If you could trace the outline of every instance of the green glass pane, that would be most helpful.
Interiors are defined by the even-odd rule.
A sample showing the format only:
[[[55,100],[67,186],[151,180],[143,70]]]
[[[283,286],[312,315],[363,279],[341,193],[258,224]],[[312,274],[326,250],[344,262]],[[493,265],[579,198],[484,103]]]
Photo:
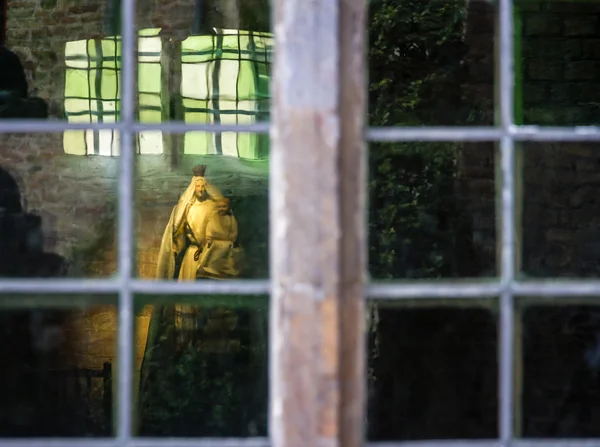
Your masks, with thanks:
[[[71,69],[67,69],[65,75],[65,97],[89,97],[90,93],[88,81],[88,70]]]
[[[85,99],[66,98],[64,102],[65,112],[68,118],[68,122],[90,122],[90,107],[89,100]]]
[[[120,39],[105,39],[100,42],[102,58],[102,67],[115,69],[120,68],[121,47]]]
[[[207,155],[215,153],[214,148],[213,138],[213,134],[205,132],[193,131],[185,133],[184,144],[184,154],[197,155]]]
[[[138,97],[139,99],[139,104],[140,108],[148,107],[157,108],[162,108],[162,103],[161,99],[160,94],[156,93],[140,93]]]
[[[238,155],[240,158],[251,159],[259,159],[258,144],[258,139],[256,134],[248,133],[239,133],[237,136],[238,151]]]
[[[182,63],[190,63],[207,62],[213,58],[213,51],[214,45],[212,36],[192,36],[182,41]]]
[[[226,60],[222,60],[219,66],[219,98],[236,101],[237,93],[237,85],[240,66],[239,61]]]
[[[241,61],[239,64],[239,71],[237,83],[237,99],[255,99],[257,96],[257,77],[255,74],[254,64],[249,61]]]
[[[101,76],[101,91],[98,96],[104,100],[119,99],[119,78],[117,70],[107,69],[103,69],[105,70],[96,71],[96,76]]]
[[[138,31],[138,35],[141,36],[158,36],[161,30],[161,28],[149,28],[145,29],[142,29]]]
[[[183,101],[183,105],[185,112],[185,122],[203,124],[212,123],[212,115],[209,110],[209,101],[203,100],[199,100],[184,98]]]
[[[66,154],[75,155],[86,155],[85,131],[81,130],[77,130],[73,131],[65,131],[63,135],[63,144],[64,150]]]
[[[140,63],[138,66],[138,89],[140,92],[159,93],[161,90],[161,67],[159,64],[149,63]]]
[[[89,62],[86,51],[87,45],[87,40],[81,40],[79,41],[67,42],[65,45],[65,62],[67,67],[77,68],[84,69],[89,67]]]
[[[162,122],[162,114],[160,111],[150,110],[140,110],[139,113],[139,118],[140,122],[147,123],[158,123]]]

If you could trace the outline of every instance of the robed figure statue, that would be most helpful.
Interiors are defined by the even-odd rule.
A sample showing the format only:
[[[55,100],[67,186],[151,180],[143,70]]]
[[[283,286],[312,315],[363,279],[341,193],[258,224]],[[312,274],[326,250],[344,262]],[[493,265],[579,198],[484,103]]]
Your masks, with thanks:
[[[239,276],[238,262],[240,251],[237,240],[238,229],[236,220],[232,213],[229,200],[223,197],[219,189],[210,183],[205,176],[207,166],[201,165],[193,169],[194,176],[172,211],[163,235],[158,256],[156,275],[157,279],[187,281],[201,278],[214,279],[233,278]],[[165,371],[179,362],[186,352],[198,354],[207,350],[207,323],[209,319],[215,322],[215,312],[222,317],[224,311],[229,317],[227,325],[231,329],[235,314],[225,309],[208,309],[197,303],[177,303],[153,305],[144,356],[140,373],[139,402],[139,423],[142,436],[149,431],[153,433],[151,425],[156,423],[157,415],[148,416],[148,408],[159,406],[161,389],[166,385]]]

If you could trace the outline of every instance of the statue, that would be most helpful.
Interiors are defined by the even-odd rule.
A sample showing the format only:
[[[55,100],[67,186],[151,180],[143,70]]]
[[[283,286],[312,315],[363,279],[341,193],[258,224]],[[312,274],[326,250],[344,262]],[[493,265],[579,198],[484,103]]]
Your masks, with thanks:
[[[194,175],[188,187],[181,196],[178,202],[172,211],[170,218],[163,235],[158,258],[156,275],[157,279],[195,280],[202,260],[202,255],[207,246],[206,231],[209,218],[216,209],[215,199],[223,199],[219,190],[208,182],[205,177],[206,166],[200,165],[193,168]]]
[[[237,242],[238,230],[237,222],[230,207],[230,200],[226,198],[216,200],[216,208],[208,219],[206,230],[206,247],[202,255],[200,265],[197,271],[197,277],[214,278],[231,278],[239,275],[238,265],[240,253],[240,248]]]
[[[156,279],[176,279],[180,281],[188,281],[202,278],[211,279],[220,279],[238,277],[240,272],[237,265],[240,249],[237,242],[238,231],[237,222],[231,210],[229,199],[224,198],[218,189],[205,178],[206,166],[200,165],[193,168],[194,177],[172,210],[161,241],[157,264]],[[154,305],[148,329],[148,336],[140,376],[140,408],[142,420],[144,411],[144,401],[152,396],[152,388],[159,380],[161,369],[175,361],[184,352],[201,349],[202,345],[207,343],[206,337],[207,321],[212,321],[222,309],[208,309],[198,303],[193,304],[173,302],[173,304]]]

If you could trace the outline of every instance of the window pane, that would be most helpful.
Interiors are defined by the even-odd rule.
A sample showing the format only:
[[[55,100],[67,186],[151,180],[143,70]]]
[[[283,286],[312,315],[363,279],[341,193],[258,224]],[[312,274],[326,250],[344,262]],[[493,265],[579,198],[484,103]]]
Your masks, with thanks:
[[[494,118],[494,99],[495,9],[494,2],[479,0],[464,1],[455,0],[414,1],[378,0],[369,2],[370,11],[369,30],[369,124],[375,126],[466,125],[492,125]]]
[[[268,120],[270,105],[270,70],[274,48],[274,38],[270,26],[269,0],[256,0],[241,2],[233,0],[212,0],[195,2],[158,4],[147,0],[137,1],[137,27],[144,36],[140,39],[139,54],[138,89],[144,92],[153,91],[160,104],[151,107],[145,99],[139,98],[140,121],[145,122],[177,120],[197,124],[241,124],[246,125]],[[141,112],[149,108],[156,112],[154,119]],[[186,153],[203,153],[201,148],[186,149]],[[194,146],[199,143],[186,139],[185,144]],[[244,154],[252,158],[256,154]]]
[[[599,347],[600,311],[594,303],[598,298],[586,299],[572,297],[547,305],[537,305],[530,303],[523,308],[522,321],[523,345],[518,365],[523,367],[516,372],[522,375],[522,436],[530,438],[555,437],[566,438],[592,438],[600,436],[597,409],[600,404],[600,393],[598,387],[598,357]]]
[[[222,134],[199,132],[189,132],[184,135],[155,133],[140,134],[138,138],[143,151],[137,160],[138,178],[136,185],[138,202],[136,208],[137,223],[138,275],[146,279],[176,279],[183,280],[206,279],[267,278],[268,274],[269,217],[268,212],[268,135],[226,132]],[[161,154],[146,149],[161,147],[169,149]]]
[[[117,363],[116,346],[117,337],[116,296],[40,296],[0,296],[3,308],[0,312],[2,342],[0,346],[4,379],[0,383],[0,437],[109,437],[114,435],[113,416],[113,404],[116,393]]]
[[[138,297],[138,305],[137,330],[136,380],[138,435],[143,436],[264,437],[267,433],[268,368],[268,298],[264,296],[210,296],[200,297],[171,296],[151,298]]]
[[[0,118],[47,118],[65,120],[78,123],[109,122],[117,120],[119,115],[121,90],[119,81],[121,52],[119,31],[107,25],[110,12],[106,5],[109,1],[88,3],[83,6],[70,1],[58,6],[56,1],[44,1],[39,4],[29,3],[11,3],[6,14],[6,48],[0,52],[0,64],[3,68],[0,84]]]
[[[108,277],[116,271],[116,220],[119,159],[108,155],[119,151],[119,136],[109,130],[96,132],[88,130],[49,134],[0,134],[0,277],[19,278],[46,277]]]
[[[416,142],[409,143],[371,144],[369,159],[370,166],[369,197],[369,266],[371,275],[376,279],[395,278],[425,278],[494,276],[496,272],[494,149],[494,143],[440,143]]]
[[[526,275],[538,277],[598,277],[598,237],[600,230],[598,195],[600,191],[597,169],[600,159],[596,143],[575,143],[555,142],[553,143],[528,143],[524,145],[524,200],[522,225],[523,235],[523,270]]]
[[[600,18],[600,5],[596,2],[584,0],[558,1],[547,2],[534,0],[522,0],[515,3],[519,27],[515,28],[517,42],[516,69],[517,105],[522,107],[522,120],[524,124],[550,125],[597,125],[600,115],[598,86],[600,83],[600,30],[597,25]]]
[[[368,438],[373,441],[398,441],[440,439],[472,439],[493,438],[497,437],[497,370],[497,313],[492,301],[481,300],[474,308],[472,303],[420,300],[414,302],[393,304],[372,302],[370,306],[368,360],[369,364]]]

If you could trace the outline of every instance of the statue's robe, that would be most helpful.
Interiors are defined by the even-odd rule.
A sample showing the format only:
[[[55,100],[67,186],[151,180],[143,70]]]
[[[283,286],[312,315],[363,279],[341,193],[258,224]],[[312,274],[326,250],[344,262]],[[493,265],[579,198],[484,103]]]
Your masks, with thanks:
[[[239,275],[238,261],[240,249],[236,245],[237,236],[238,230],[237,221],[232,213],[222,215],[215,211],[209,218],[207,223],[206,236],[208,241],[202,256],[197,276],[218,279],[235,277]]]

